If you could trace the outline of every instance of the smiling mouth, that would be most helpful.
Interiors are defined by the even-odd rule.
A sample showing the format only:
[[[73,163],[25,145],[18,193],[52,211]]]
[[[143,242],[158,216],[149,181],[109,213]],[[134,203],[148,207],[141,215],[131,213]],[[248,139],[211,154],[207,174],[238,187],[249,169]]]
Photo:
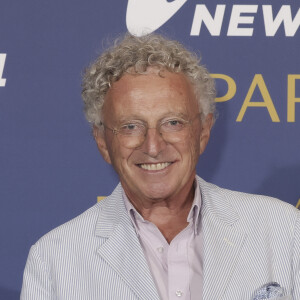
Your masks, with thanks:
[[[153,171],[162,170],[169,166],[172,163],[168,162],[163,162],[165,163],[148,164],[139,164],[139,167],[145,170]]]

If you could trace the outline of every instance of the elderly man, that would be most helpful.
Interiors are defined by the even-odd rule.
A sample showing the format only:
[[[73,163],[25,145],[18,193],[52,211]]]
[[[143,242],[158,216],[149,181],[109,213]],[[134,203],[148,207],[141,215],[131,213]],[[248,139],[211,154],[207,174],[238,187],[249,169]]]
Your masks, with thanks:
[[[150,35],[139,38],[128,35],[99,57],[86,71],[83,86],[83,96],[87,119],[92,125],[95,140],[104,159],[114,167],[120,178],[120,183],[111,195],[76,218],[45,235],[31,249],[25,270],[21,299],[73,299],[140,299],[144,300],[167,299],[219,300],[300,299],[300,244],[299,211],[287,204],[271,198],[229,191],[208,183],[196,176],[196,165],[208,142],[214,120],[215,96],[214,83],[207,70],[199,64],[198,59],[180,44],[157,35]]]

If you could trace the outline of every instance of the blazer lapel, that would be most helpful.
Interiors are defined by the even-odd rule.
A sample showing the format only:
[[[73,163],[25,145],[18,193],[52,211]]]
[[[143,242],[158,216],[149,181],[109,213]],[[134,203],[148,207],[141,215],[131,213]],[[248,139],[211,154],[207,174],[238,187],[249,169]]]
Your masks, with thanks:
[[[237,229],[235,225],[239,218],[227,199],[221,194],[219,188],[213,185],[209,184],[198,178],[200,185],[202,196],[202,209],[203,247],[203,300],[218,299],[222,299],[231,278],[231,276],[235,269],[236,263],[246,237],[245,233]]]
[[[97,251],[98,253],[122,279],[132,290],[139,298],[147,300],[160,300],[146,260],[137,236],[126,210],[122,197],[122,190],[120,184],[115,190],[111,196],[101,201],[105,201],[99,215],[98,221],[96,227],[96,235],[101,236],[107,239]]]

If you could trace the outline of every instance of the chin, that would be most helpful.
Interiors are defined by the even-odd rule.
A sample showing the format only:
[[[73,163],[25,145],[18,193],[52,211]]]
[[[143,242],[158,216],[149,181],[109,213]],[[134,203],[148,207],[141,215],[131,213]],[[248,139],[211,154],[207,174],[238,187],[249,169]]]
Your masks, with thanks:
[[[147,188],[143,189],[141,189],[142,194],[146,197],[150,199],[158,199],[156,200],[162,199],[160,200],[166,199],[170,197],[175,194],[176,194],[176,189],[169,187],[167,187],[165,183],[159,183],[155,184],[151,184],[150,187],[148,184]]]

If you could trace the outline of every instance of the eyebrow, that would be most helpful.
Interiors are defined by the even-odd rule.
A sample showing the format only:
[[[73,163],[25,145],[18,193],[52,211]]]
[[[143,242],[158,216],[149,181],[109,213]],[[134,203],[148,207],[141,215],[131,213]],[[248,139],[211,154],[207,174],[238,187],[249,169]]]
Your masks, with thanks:
[[[161,120],[169,117],[175,117],[184,118],[182,119],[188,118],[187,114],[186,114],[179,112],[174,112],[170,113],[164,114],[166,115],[162,118],[161,119]]]
[[[140,116],[136,115],[132,115],[127,117],[122,117],[118,119],[118,123],[121,124],[129,122],[133,122],[133,121],[145,123],[145,124],[148,123],[147,121],[143,120],[144,119]],[[165,114],[160,118],[159,117],[158,122],[160,122],[165,119],[168,118],[176,117],[177,118],[187,119],[188,118],[187,114],[179,112],[169,112]]]

